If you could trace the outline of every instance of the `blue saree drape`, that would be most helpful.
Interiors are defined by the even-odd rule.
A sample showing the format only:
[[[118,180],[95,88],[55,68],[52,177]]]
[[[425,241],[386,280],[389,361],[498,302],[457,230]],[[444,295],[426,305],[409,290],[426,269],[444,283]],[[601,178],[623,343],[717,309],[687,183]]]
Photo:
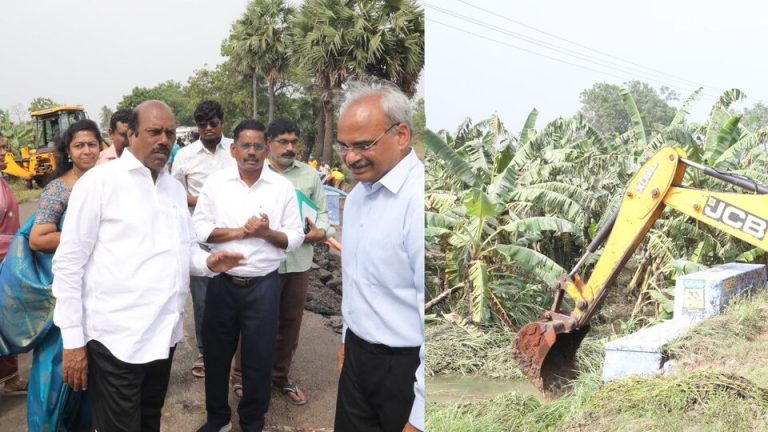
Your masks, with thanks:
[[[52,254],[33,251],[29,246],[29,235],[35,219],[33,215],[14,237],[5,259],[0,266],[0,355],[11,355],[27,352],[34,349],[33,365],[30,373],[28,399],[28,427],[30,432],[88,431],[91,423],[90,391],[73,392],[62,380],[62,361],[63,349],[60,331],[52,322],[55,300],[51,294],[52,272]]]

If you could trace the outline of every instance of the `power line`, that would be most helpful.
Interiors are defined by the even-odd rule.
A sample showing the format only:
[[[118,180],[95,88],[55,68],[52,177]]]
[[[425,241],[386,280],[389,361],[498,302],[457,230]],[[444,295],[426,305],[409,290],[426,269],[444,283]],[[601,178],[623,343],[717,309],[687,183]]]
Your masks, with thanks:
[[[464,0],[455,0],[461,3],[484,12],[495,17],[500,18],[526,28],[548,36],[579,47],[613,59],[633,65],[641,68],[672,77],[688,82],[697,86],[702,86],[701,84],[689,80],[685,78],[674,75],[628,60],[622,58],[606,52],[592,48],[588,46],[540,29],[489,10],[473,4]],[[708,85],[702,85],[705,87],[717,90],[719,87]]]
[[[427,21],[447,27],[479,38],[522,51],[541,57],[590,71],[609,76],[625,81],[632,78],[625,76],[617,75],[610,72],[596,69],[580,64],[554,57],[506,42],[483,35],[430,18],[426,18]],[[667,84],[654,79],[652,81],[674,88],[676,86],[670,86]]]
[[[524,41],[559,53],[589,63],[624,73],[632,74],[644,79],[658,82],[664,85],[672,87],[669,83],[642,71],[616,63],[596,58],[586,54],[576,52],[545,41],[533,38],[523,34],[513,32],[456,12],[429,4],[426,5],[436,11],[471,23]],[[691,92],[703,86],[696,84],[694,87],[687,84],[676,84],[679,88],[683,89],[687,92]],[[688,83],[688,80],[672,78],[676,81]],[[704,96],[716,98],[716,96],[703,92]],[[662,72],[656,75],[664,75]]]
[[[682,81],[711,90],[718,95],[714,96],[708,94],[705,96],[719,100],[720,96],[725,90],[713,85],[705,84],[701,84],[680,76],[667,73],[621,57],[591,47],[546,31],[485,8],[473,4],[465,0],[455,0],[458,2],[496,17],[545,35],[582,48],[587,50],[646,70]],[[764,98],[754,96],[749,98],[756,102],[768,104]],[[656,79],[655,81],[670,87],[673,87]]]

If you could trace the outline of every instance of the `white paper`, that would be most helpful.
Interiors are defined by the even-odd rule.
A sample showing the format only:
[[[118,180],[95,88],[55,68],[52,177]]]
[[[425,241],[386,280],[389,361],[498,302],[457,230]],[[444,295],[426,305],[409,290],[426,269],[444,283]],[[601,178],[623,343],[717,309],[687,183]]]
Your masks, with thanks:
[[[316,209],[312,208],[307,202],[301,201],[301,213],[303,217],[302,224],[304,224],[306,219],[308,219],[315,223],[317,222],[317,216],[318,214]]]

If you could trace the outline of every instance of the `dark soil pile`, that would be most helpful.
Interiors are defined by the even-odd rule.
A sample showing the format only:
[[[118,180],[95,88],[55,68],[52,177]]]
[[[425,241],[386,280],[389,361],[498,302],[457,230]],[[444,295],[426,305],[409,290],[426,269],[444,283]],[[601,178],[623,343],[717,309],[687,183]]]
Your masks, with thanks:
[[[341,267],[341,259],[340,255],[323,244],[315,247],[313,265],[310,274],[309,287],[306,301],[305,309],[324,316],[327,320],[327,324],[337,333],[341,333],[341,298],[342,290]]]

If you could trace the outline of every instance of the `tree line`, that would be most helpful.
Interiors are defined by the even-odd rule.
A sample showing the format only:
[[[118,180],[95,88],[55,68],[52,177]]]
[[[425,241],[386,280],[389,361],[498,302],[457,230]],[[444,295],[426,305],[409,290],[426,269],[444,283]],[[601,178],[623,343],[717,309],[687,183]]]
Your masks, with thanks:
[[[289,117],[297,121],[304,132],[305,151],[329,164],[333,162],[333,150],[336,94],[348,78],[365,75],[374,76],[396,82],[410,97],[415,94],[418,80],[424,64],[424,11],[412,0],[307,0],[297,9],[282,0],[251,0],[241,17],[233,22],[229,35],[221,44],[221,53],[227,59],[217,67],[195,70],[186,83],[167,81],[150,88],[136,87],[118,103],[117,108],[130,108],[142,101],[152,98],[166,101],[176,114],[179,124],[193,124],[192,114],[196,105],[204,99],[216,99],[223,105],[230,130],[243,118],[252,117],[267,122],[279,117]],[[106,107],[101,109],[106,116],[110,109]]]

